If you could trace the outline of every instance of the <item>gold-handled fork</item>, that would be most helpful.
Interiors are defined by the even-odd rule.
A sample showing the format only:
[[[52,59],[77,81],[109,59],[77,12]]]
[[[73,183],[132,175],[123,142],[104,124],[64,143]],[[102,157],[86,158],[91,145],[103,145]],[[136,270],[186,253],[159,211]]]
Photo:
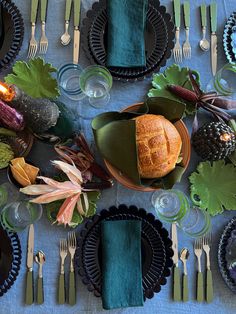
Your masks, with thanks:
[[[208,235],[204,236],[203,241],[203,250],[205,251],[207,260],[206,267],[207,268],[206,273],[206,301],[209,303],[213,301],[213,287],[212,274],[210,266],[210,247],[212,240],[212,235],[210,232]]]
[[[60,304],[64,304],[66,300],[65,291],[65,278],[64,263],[67,256],[67,243],[66,239],[61,239],[60,242],[60,253],[61,263],[59,280],[58,293],[58,303]]]
[[[42,54],[46,54],[48,47],[48,40],[46,36],[46,30],[45,32],[46,24],[46,20],[47,4],[47,0],[41,0],[41,33],[40,46],[39,53]]]
[[[38,8],[38,4],[39,0],[32,0],[31,3],[31,38],[29,43],[28,54],[28,58],[34,58],[37,52],[38,47],[38,43],[35,37],[36,20]]]
[[[201,258],[203,246],[203,242],[202,239],[196,239],[195,241],[194,248],[194,252],[197,258],[198,262],[197,282],[197,293],[196,297],[198,302],[202,302],[203,300],[203,276],[201,268]]]
[[[71,305],[75,305],[76,303],[76,291],[75,280],[74,261],[74,257],[76,249],[76,236],[75,232],[69,232],[68,235],[68,247],[70,255],[70,267],[69,286],[69,304]]]

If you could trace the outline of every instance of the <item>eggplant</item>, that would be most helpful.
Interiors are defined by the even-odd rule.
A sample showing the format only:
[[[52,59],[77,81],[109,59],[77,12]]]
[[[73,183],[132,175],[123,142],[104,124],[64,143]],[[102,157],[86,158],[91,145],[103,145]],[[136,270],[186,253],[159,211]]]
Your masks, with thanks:
[[[23,115],[21,114],[15,109],[7,105],[7,104],[0,100],[0,125],[4,126],[4,127],[14,131],[21,131],[24,129],[25,125]]]

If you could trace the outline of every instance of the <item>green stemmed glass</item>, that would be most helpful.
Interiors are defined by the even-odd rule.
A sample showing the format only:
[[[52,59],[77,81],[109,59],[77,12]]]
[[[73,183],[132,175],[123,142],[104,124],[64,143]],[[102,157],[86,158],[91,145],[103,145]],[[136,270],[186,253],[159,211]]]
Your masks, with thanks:
[[[95,108],[99,108],[103,107],[108,103],[110,99],[110,95],[109,92],[112,86],[112,77],[108,69],[104,68],[106,67],[99,66],[93,65],[95,66],[90,66],[84,69],[81,74],[80,77],[80,87],[84,94],[88,96],[90,105],[94,107]]]
[[[9,203],[3,208],[1,214],[0,218],[3,225],[9,230],[14,232],[18,232],[23,230],[29,225],[34,223],[41,218],[42,214],[42,206],[38,204],[31,203],[27,200],[23,200],[25,201],[20,201]]]
[[[153,193],[152,198],[152,203],[155,209],[157,215],[160,220],[170,223],[176,223],[180,229],[181,229],[189,236],[194,238],[201,237],[206,234],[210,230],[211,226],[211,222],[209,214],[205,211],[197,207],[191,207],[187,197],[184,193],[178,190],[173,189],[171,190],[159,190]]]

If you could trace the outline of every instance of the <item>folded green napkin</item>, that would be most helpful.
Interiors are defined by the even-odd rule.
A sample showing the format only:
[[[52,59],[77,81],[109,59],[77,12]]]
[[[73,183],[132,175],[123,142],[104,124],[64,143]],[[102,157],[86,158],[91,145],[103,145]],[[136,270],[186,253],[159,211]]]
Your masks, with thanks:
[[[107,56],[107,66],[126,67],[141,67],[146,65],[144,32],[145,30],[147,7],[147,0],[107,0],[108,24],[108,33]]]
[[[101,226],[102,244],[102,300],[104,309],[110,309],[135,306],[143,306],[142,272],[141,265],[141,221],[134,220],[130,221],[103,221]]]

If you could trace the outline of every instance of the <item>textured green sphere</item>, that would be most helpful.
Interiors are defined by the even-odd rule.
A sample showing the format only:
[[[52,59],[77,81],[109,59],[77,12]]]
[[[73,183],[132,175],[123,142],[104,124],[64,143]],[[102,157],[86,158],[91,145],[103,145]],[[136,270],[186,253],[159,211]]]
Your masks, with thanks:
[[[236,137],[233,131],[226,123],[220,122],[211,122],[202,126],[197,132],[193,134],[192,139],[192,144],[197,154],[203,159],[212,161],[224,159],[231,154],[232,154],[236,147]]]

